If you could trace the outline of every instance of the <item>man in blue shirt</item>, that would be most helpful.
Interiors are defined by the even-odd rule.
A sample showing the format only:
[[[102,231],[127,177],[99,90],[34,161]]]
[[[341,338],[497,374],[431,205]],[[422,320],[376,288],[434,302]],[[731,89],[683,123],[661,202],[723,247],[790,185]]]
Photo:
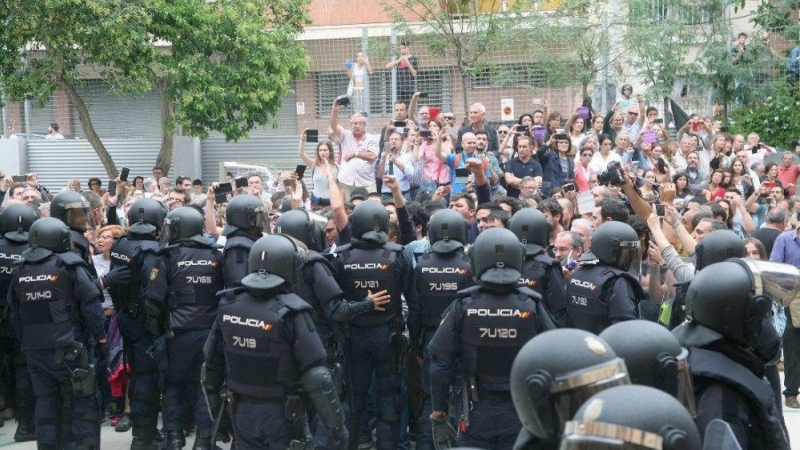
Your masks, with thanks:
[[[800,408],[798,397],[800,390],[800,328],[794,328],[799,325],[793,323],[790,307],[786,307],[787,322],[783,337],[784,368],[784,386],[785,406],[791,408]],[[800,268],[800,230],[791,230],[781,233],[775,240],[769,261],[790,264]]]
[[[504,176],[506,183],[507,196],[514,198],[519,198],[520,192],[521,180],[528,176],[533,177],[536,181],[538,186],[541,186],[543,171],[541,166],[537,161],[532,158],[533,152],[533,144],[531,138],[524,136],[519,136],[517,143],[517,156],[507,162],[506,164]]]
[[[451,195],[463,191],[466,187],[465,183],[461,183],[457,182],[456,169],[462,169],[467,168],[466,164],[469,159],[478,159],[482,161],[486,177],[490,179],[489,163],[488,159],[484,156],[476,152],[477,148],[477,138],[475,134],[468,132],[463,135],[462,138],[464,149],[463,153],[454,154],[443,152],[442,147],[442,141],[441,137],[436,138],[436,152],[439,157],[450,169],[451,187]]]

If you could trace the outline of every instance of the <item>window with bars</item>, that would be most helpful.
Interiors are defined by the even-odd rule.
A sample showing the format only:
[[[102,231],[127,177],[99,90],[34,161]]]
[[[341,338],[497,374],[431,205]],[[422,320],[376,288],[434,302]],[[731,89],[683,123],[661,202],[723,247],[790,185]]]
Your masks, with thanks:
[[[452,108],[452,72],[448,69],[430,69],[424,68],[419,71],[417,78],[417,90],[428,94],[428,99],[420,100],[419,104],[433,105],[440,106],[444,111]],[[346,94],[349,80],[345,72],[315,72],[314,77],[315,81],[316,117],[325,118],[330,114],[330,106],[337,96]],[[370,106],[370,114],[380,116],[393,116],[392,91],[392,78],[390,70],[376,70],[369,78]]]

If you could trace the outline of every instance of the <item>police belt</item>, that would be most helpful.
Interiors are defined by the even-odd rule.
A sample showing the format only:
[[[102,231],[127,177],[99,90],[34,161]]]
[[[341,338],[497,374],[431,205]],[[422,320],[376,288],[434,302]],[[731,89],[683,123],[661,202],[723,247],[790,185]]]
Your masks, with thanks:
[[[286,400],[284,397],[280,398],[273,398],[259,397],[234,393],[234,400],[237,402],[241,402],[253,404],[268,404],[283,405]]]

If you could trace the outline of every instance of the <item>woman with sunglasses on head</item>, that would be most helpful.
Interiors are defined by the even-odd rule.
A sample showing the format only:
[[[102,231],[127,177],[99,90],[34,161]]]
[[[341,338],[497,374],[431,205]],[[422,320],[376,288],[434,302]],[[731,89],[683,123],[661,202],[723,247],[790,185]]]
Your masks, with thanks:
[[[338,172],[334,147],[333,143],[329,139],[316,144],[314,160],[305,154],[305,145],[308,129],[304,129],[301,135],[298,150],[298,154],[310,171],[313,183],[313,190],[311,194],[311,207],[316,210],[330,205],[330,197],[328,181],[327,177],[318,171],[317,167],[323,160],[328,162],[335,174]]]
[[[585,118],[578,114],[585,109],[588,116],[591,117],[587,107],[582,107],[577,109],[570,117],[565,125],[565,131],[568,135],[574,148],[578,148],[582,140],[586,133],[586,126],[589,117]]]

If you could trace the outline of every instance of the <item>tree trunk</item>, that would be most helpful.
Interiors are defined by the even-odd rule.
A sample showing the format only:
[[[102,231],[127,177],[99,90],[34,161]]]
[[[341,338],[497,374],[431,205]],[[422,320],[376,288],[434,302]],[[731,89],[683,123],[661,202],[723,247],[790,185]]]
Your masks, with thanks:
[[[114,180],[118,175],[118,172],[113,161],[111,156],[106,149],[100,138],[97,134],[90,117],[88,109],[85,103],[73,85],[69,84],[63,77],[59,77],[55,80],[57,86],[65,91],[70,101],[77,110],[80,123],[87,139],[92,145],[103,165],[109,177]]]
[[[466,71],[459,65],[459,69],[461,77],[462,87],[462,99],[464,115],[461,117],[469,117],[469,110],[470,106],[468,94],[468,83],[469,77]]]
[[[164,177],[169,172],[173,155],[175,130],[176,129],[174,108],[174,104],[167,91],[167,80],[163,79],[158,83],[157,88],[161,101],[161,110],[162,138],[161,147],[155,165],[163,170]]]

